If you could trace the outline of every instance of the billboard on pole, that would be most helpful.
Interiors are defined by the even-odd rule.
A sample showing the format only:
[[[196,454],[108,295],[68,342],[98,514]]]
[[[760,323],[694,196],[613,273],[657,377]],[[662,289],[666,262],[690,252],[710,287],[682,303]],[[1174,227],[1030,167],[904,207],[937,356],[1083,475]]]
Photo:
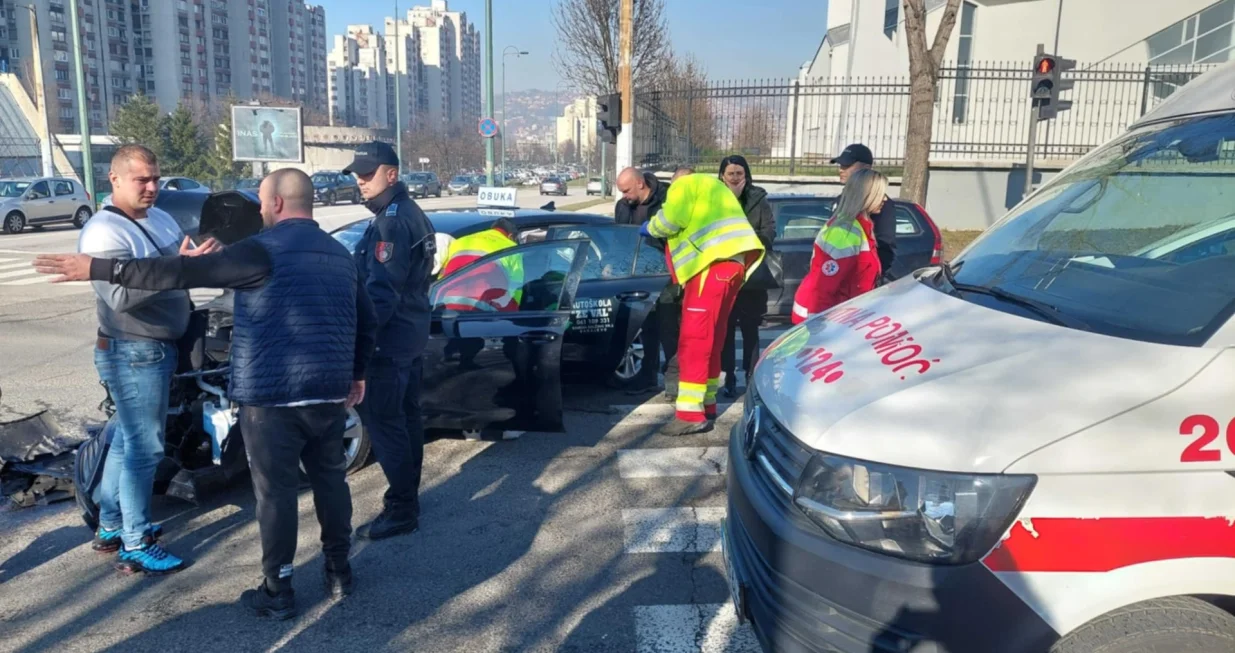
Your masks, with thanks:
[[[303,162],[303,134],[302,111],[301,107],[273,107],[242,105],[234,105],[232,109],[233,161],[270,162]]]

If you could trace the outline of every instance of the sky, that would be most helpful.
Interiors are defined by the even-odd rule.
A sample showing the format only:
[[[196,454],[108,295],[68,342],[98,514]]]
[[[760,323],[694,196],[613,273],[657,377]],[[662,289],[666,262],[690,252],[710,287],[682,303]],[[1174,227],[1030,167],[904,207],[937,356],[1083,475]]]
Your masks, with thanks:
[[[794,76],[801,64],[813,58],[826,30],[827,0],[663,0],[673,48],[680,53],[691,53],[701,61],[712,79],[784,78]],[[506,58],[506,86],[509,91],[534,89],[553,91],[560,80],[551,58],[557,40],[550,13],[559,0],[493,0],[494,30],[495,93],[501,94],[501,52],[509,45],[528,51],[528,56]],[[308,0],[326,7],[328,49],[333,47],[334,36],[345,33],[348,24],[371,24],[380,32],[385,18],[394,14],[396,0]],[[485,31],[484,0],[449,0],[450,11],[463,11],[480,32]],[[428,0],[397,0],[400,15],[413,5],[430,5]],[[482,66],[485,56],[482,43]]]

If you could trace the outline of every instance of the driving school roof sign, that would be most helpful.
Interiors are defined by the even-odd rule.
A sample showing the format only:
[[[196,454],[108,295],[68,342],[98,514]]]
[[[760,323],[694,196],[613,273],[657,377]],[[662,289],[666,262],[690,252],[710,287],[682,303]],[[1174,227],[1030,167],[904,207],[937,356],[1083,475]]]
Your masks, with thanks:
[[[298,107],[270,107],[247,105],[234,105],[232,112],[233,161],[303,163],[303,132],[302,109]]]

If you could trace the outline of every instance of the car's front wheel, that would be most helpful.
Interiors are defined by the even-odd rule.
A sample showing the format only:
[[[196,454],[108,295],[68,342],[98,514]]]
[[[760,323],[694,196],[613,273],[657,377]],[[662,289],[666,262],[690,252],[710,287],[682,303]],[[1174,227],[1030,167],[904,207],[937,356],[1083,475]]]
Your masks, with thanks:
[[[25,228],[25,218],[19,211],[13,211],[6,216],[3,223],[3,229],[5,233],[12,234],[20,233]]]
[[[346,463],[346,472],[350,474],[363,467],[368,460],[371,448],[371,441],[356,409],[352,408],[347,411],[347,420],[344,435],[344,455]]]
[[[1121,608],[1101,616],[1078,628],[1050,649],[1050,653],[1155,653],[1161,651],[1187,651],[1197,653],[1222,653],[1235,650],[1235,617],[1223,610],[1198,598],[1183,596],[1176,596],[1145,601]]]

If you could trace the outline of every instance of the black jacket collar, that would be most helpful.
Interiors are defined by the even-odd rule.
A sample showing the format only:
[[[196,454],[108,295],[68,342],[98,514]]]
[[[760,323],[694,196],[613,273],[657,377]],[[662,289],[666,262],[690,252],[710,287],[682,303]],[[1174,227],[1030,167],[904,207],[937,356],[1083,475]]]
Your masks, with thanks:
[[[388,207],[393,203],[401,201],[408,198],[406,186],[402,181],[398,181],[380,195],[365,203],[365,207],[369,210],[376,216],[383,215]]]

